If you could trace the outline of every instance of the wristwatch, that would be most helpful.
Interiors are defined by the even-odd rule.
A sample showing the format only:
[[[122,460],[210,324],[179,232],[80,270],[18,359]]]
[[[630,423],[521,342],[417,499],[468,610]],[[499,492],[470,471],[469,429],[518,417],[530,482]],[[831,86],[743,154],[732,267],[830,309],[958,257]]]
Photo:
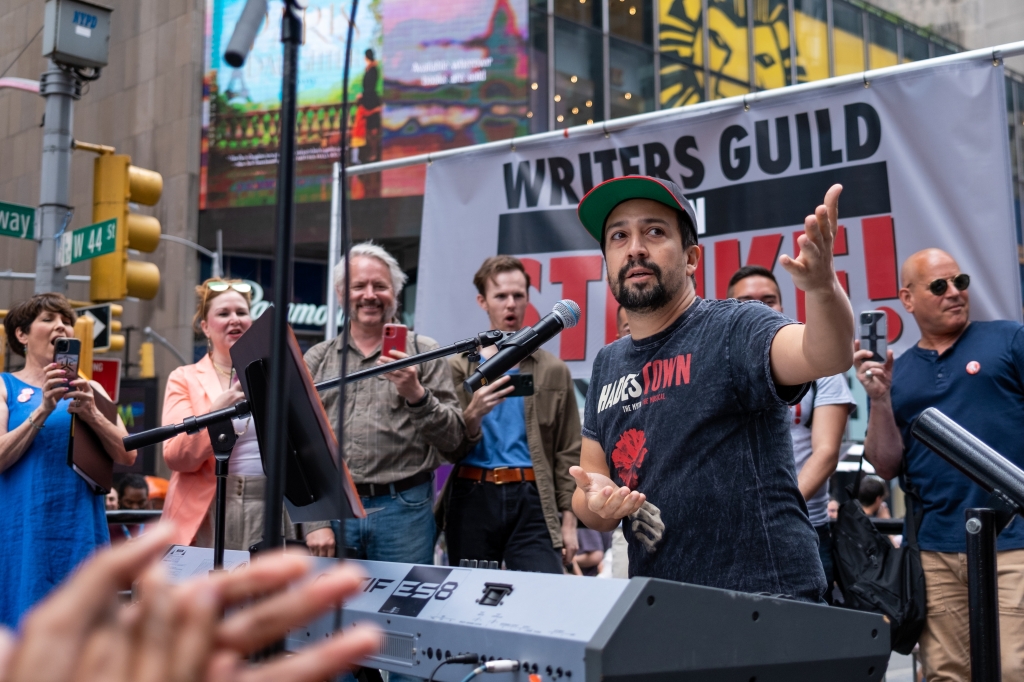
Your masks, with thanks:
[[[431,395],[429,389],[424,388],[424,393],[420,400],[414,403],[410,403],[407,399],[406,402],[406,406],[412,408],[416,408],[424,406],[428,400]]]

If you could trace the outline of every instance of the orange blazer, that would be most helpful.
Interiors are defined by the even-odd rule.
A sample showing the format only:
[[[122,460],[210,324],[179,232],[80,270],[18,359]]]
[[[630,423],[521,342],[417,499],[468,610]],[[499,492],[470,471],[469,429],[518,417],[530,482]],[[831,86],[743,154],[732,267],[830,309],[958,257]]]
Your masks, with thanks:
[[[194,435],[180,434],[164,443],[163,456],[172,473],[163,511],[163,517],[174,521],[177,528],[173,543],[190,546],[214,499],[216,486],[214,455],[208,432],[204,429]],[[221,393],[222,389],[210,356],[208,355],[195,364],[179,367],[170,374],[166,386],[162,418],[162,425],[179,423],[189,416],[205,414],[210,411],[212,402]]]

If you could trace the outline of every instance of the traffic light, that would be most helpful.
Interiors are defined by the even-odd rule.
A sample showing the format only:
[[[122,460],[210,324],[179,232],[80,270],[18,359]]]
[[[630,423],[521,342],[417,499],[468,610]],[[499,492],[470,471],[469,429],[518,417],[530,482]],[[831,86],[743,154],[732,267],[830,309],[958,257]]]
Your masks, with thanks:
[[[130,155],[102,153],[94,161],[94,186],[93,223],[117,218],[116,248],[113,253],[93,258],[91,268],[90,297],[92,301],[117,301],[130,296],[143,299],[153,299],[159,290],[160,274],[156,264],[128,259],[128,248],[151,253],[159,244],[161,229],[159,221],[154,217],[130,213],[129,202],[152,206],[157,203],[162,193],[163,180],[160,173],[132,166]]]
[[[125,336],[119,333],[122,329],[122,324],[119,318],[123,315],[123,306],[116,304],[110,304],[110,328],[109,345],[104,352],[118,352],[123,351],[125,344]]]
[[[139,364],[140,369],[139,374],[139,378],[152,378],[156,376],[155,371],[154,342],[147,341],[140,344],[139,355],[140,359]]]
[[[88,379],[92,378],[93,359],[94,347],[94,318],[88,315],[83,315],[78,316],[75,322],[74,329],[74,337],[80,340],[81,344],[81,348],[79,358],[79,374]]]

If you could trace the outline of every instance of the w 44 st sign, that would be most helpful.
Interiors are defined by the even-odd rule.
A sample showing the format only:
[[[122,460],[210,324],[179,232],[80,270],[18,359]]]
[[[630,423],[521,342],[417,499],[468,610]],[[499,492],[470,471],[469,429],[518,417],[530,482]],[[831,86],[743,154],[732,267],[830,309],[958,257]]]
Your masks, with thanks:
[[[65,267],[74,263],[111,253],[116,249],[117,219],[111,219],[66,233],[61,236],[57,254],[58,266]]]

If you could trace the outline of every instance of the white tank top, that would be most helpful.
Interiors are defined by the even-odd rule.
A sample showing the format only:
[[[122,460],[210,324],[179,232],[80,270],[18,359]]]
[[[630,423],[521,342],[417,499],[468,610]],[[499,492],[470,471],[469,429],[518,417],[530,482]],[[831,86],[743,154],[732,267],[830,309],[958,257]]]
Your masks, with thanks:
[[[229,460],[229,475],[244,476],[265,476],[261,459],[255,427],[251,422],[251,416],[237,418],[232,421],[234,429],[238,436]]]

